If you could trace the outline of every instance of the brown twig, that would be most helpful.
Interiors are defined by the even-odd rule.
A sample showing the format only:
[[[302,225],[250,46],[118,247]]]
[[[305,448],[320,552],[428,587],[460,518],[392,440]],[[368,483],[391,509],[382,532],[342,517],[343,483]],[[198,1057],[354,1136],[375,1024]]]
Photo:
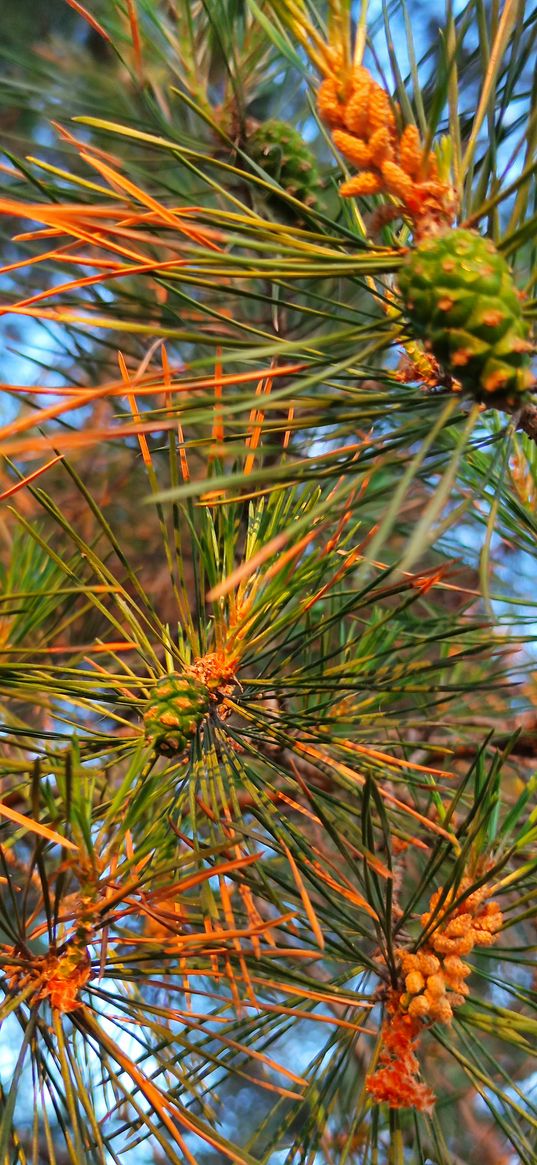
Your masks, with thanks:
[[[532,440],[537,442],[537,405],[530,404],[522,408],[516,426],[517,429],[522,429]]]

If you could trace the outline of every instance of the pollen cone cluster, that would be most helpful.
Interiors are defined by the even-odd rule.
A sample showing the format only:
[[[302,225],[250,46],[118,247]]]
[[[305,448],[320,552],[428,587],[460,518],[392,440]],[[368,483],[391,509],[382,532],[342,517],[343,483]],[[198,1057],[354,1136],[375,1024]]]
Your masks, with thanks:
[[[144,712],[144,730],[146,742],[154,747],[160,755],[173,756],[182,753],[188,742],[194,735],[202,720],[209,710],[210,702],[209,688],[194,675],[170,673],[157,682]]]
[[[424,341],[426,347],[463,386],[477,398],[492,402],[500,397],[508,404],[515,404],[520,395],[530,387],[533,378],[529,369],[531,346],[528,339],[529,328],[522,314],[521,303],[509,267],[492,242],[471,230],[460,228],[429,237],[412,250],[399,274],[399,286],[404,300],[404,309],[416,335]]]
[[[454,1009],[464,1003],[468,988],[465,981],[472,969],[460,956],[470,954],[474,947],[492,945],[504,921],[497,902],[486,901],[489,889],[485,886],[472,892],[456,908],[451,908],[456,894],[450,890],[439,908],[443,890],[436,891],[431,898],[429,909],[420,918],[425,931],[434,922],[435,928],[417,953],[399,949],[398,954],[404,991],[391,990],[386,1003],[378,1067],[366,1080],[366,1089],[377,1103],[387,1103],[391,1108],[410,1107],[420,1111],[430,1111],[435,1101],[434,1093],[418,1079],[419,1065],[415,1050],[425,1025],[437,1022],[450,1024]],[[460,899],[470,887],[470,881],[466,878],[457,890],[456,897]]]
[[[284,191],[308,207],[313,207],[317,204],[319,191],[322,185],[315,157],[303,140],[300,133],[283,121],[273,119],[260,124],[247,139],[247,151],[250,158],[272,179],[279,184]],[[282,199],[276,195],[271,201],[282,211]]]
[[[406,992],[401,998],[401,1007],[412,1017],[434,1022],[450,1023],[453,1016],[453,1009],[461,1005],[469,991],[465,981],[471,972],[471,966],[463,961],[462,956],[468,955],[476,946],[488,946],[493,944],[504,920],[497,902],[485,901],[488,889],[484,887],[470,894],[455,911],[446,914],[453,900],[453,894],[448,895],[441,909],[437,910],[442,891],[438,890],[431,898],[430,909],[421,916],[422,926],[427,929],[433,919],[437,924],[426,943],[415,953],[403,950],[398,952],[405,984]],[[458,892],[459,898],[470,885],[463,882]]]
[[[381,1046],[379,1056],[379,1065],[374,1073],[370,1074],[366,1080],[366,1090],[377,1104],[386,1103],[393,1108],[409,1107],[419,1111],[430,1112],[434,1106],[436,1096],[425,1084],[419,1081],[419,1064],[415,1050],[421,1031],[421,1023],[401,1011],[399,997],[395,992],[389,999],[386,1009],[386,1017],[381,1030]]]
[[[42,1000],[48,1000],[53,1009],[66,1014],[81,1008],[80,991],[91,978],[91,960],[87,950],[76,943],[70,943],[60,954],[50,950],[48,954],[20,961],[19,965],[3,966],[11,991],[15,994],[25,991],[29,1003],[35,1009]]]
[[[454,217],[455,205],[452,187],[440,180],[436,156],[423,150],[417,128],[410,124],[400,133],[398,128],[396,112],[387,93],[371,76],[367,69],[360,66],[338,76],[335,72],[321,83],[317,98],[319,114],[331,128],[334,145],[359,172],[340,186],[340,194],[347,197],[383,193],[393,196],[402,206],[402,212],[414,220],[415,225],[421,226],[424,222],[439,221],[448,225]]]

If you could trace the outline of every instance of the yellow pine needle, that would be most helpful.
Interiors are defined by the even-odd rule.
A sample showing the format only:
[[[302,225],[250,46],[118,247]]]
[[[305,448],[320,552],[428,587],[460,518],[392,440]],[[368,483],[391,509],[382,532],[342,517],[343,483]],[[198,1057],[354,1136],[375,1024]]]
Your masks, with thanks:
[[[305,50],[309,58],[321,74],[326,75],[333,71],[327,58],[328,47],[323,38],[308,16],[303,0],[276,0],[274,6],[283,23],[288,27]]]
[[[88,655],[84,656],[84,662],[86,662],[101,674],[107,675],[107,669],[98,664],[97,662]],[[118,686],[117,691],[129,700],[136,701],[137,698],[134,692],[125,686]],[[114,646],[115,651],[119,649],[119,645],[112,645],[106,644],[105,646],[110,650],[110,646]],[[134,680],[139,678],[128,669],[127,669]],[[139,649],[139,644],[131,644],[130,646],[134,649]]]
[[[51,120],[50,123],[61,139],[78,150],[81,148],[81,143],[68,128],[55,120]],[[92,142],[92,143],[85,141],[84,148],[87,152],[99,157],[113,165],[117,162],[115,155]],[[118,197],[109,190],[107,192],[109,197],[115,198]]]
[[[288,528],[273,538],[247,561],[241,564],[224,580],[208,592],[206,597],[208,601],[215,601],[228,594],[239,584],[249,579],[266,560],[272,557],[287,543],[294,533],[294,529]],[[321,531],[323,526],[319,525],[316,530],[312,531],[305,535],[284,555],[279,556],[278,560],[271,572],[267,571],[266,577],[272,577],[291,559],[299,554]]]
[[[331,48],[335,50],[344,70],[349,67],[351,56],[351,12],[348,0],[329,0],[328,33],[328,41]]]
[[[96,193],[105,195],[110,198],[110,189],[87,179],[44,161],[38,157],[31,155],[26,155],[26,160],[30,163],[49,173],[66,180],[72,185],[92,190]],[[28,232],[27,236],[42,237],[48,232]]]
[[[479,137],[480,130],[489,110],[491,98],[493,96],[499,73],[503,66],[506,47],[517,23],[522,17],[522,7],[519,0],[505,0],[498,23],[495,37],[490,49],[487,71],[482,84],[478,107],[475,113],[472,127],[462,163],[462,173],[466,175],[472,165],[475,151]]]
[[[177,428],[179,444],[179,455],[182,479],[184,483],[189,482],[191,477],[185,448],[184,447],[184,435],[182,425],[177,420]],[[164,342],[161,347],[161,355],[163,379],[163,387],[162,391],[166,394],[175,390],[175,386],[172,383],[172,375],[167,351]]]

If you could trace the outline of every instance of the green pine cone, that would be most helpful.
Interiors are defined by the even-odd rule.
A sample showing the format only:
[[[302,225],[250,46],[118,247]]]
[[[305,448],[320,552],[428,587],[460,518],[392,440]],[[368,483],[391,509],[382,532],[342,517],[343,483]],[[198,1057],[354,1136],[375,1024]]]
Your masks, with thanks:
[[[404,301],[404,311],[417,336],[466,391],[470,392],[479,400],[515,405],[534,380],[529,368],[530,358],[529,327],[522,314],[521,304],[509,266],[491,241],[471,230],[459,228],[428,238],[412,250],[399,273],[399,285]]]
[[[247,139],[246,148],[248,155],[268,176],[279,184],[285,192],[291,195],[308,207],[316,207],[322,184],[314,155],[302,139],[300,133],[283,121],[273,119],[260,124]],[[281,211],[283,206],[282,199],[276,195],[270,197],[269,201]],[[291,209],[287,204],[287,213],[291,213]]]
[[[144,728],[146,742],[152,745],[159,754],[173,756],[182,753],[189,740],[194,734],[209,709],[210,696],[207,687],[192,675],[172,673],[161,678],[154,687],[153,692],[144,712]]]

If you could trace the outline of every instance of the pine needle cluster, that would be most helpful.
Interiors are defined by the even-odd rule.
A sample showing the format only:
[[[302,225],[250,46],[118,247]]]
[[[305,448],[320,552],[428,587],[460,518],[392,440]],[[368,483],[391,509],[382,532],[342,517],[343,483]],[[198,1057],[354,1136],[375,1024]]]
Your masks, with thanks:
[[[534,402],[537,298],[536,13],[521,0],[448,7],[433,25],[418,1],[356,7],[348,0],[64,0],[38,7],[21,2],[0,54],[2,147],[0,312],[6,367],[0,427],[0,1165],[504,1165],[537,1161],[536,1045],[537,743],[534,574],[537,542],[537,408]]]

